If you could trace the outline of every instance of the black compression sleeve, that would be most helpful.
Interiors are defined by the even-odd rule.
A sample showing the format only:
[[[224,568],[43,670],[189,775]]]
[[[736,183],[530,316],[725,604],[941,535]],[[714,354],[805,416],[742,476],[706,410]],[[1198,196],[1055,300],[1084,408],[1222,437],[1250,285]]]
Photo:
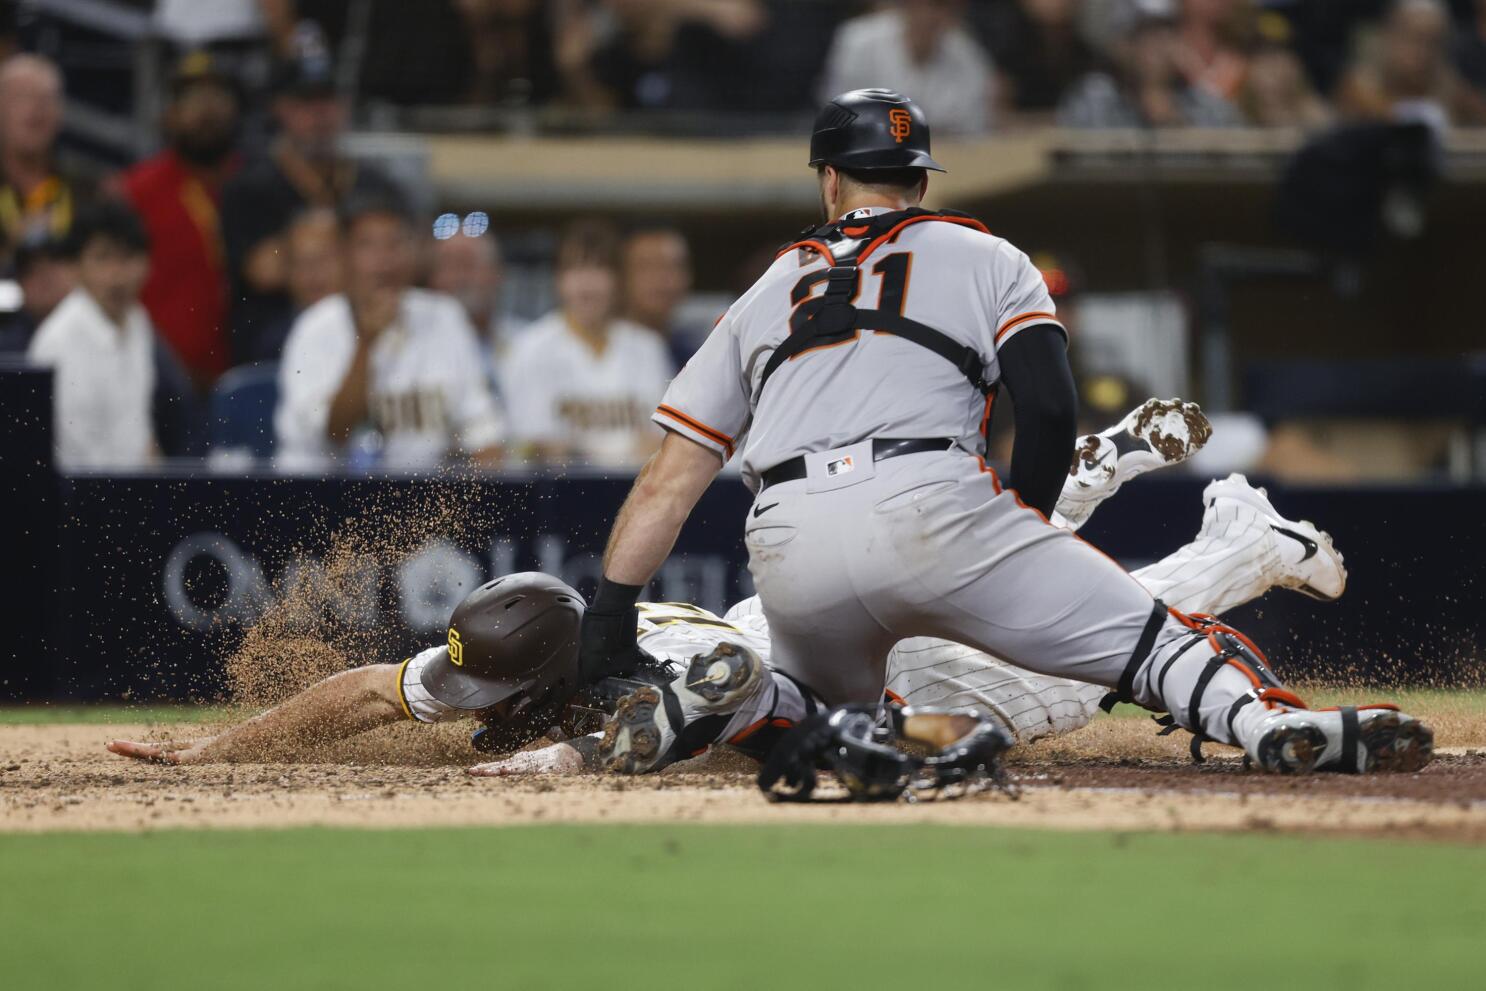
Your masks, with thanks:
[[[1014,403],[1015,436],[1008,485],[1017,491],[1023,502],[1050,516],[1068,471],[1076,434],[1077,393],[1067,355],[1066,340],[1061,329],[1053,325],[1043,324],[1022,329],[998,350],[1001,377]]]

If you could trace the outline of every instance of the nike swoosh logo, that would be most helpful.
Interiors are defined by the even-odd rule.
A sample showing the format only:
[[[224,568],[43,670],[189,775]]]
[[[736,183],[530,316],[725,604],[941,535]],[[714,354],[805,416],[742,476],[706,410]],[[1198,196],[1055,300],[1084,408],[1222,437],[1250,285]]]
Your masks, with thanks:
[[[755,506],[752,514],[755,518],[759,517],[764,513],[778,506],[778,502],[764,506]]]
[[[1272,530],[1289,537],[1301,543],[1304,549],[1304,554],[1301,560],[1303,562],[1316,555],[1318,551],[1318,546],[1316,542],[1294,531],[1282,527],[1272,526]]]

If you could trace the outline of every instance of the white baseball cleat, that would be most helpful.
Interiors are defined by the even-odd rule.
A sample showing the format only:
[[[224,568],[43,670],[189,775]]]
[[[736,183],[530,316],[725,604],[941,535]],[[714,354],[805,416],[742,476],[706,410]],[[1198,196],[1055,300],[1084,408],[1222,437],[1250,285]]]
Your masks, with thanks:
[[[1244,734],[1244,750],[1255,765],[1270,773],[1303,774],[1314,770],[1352,773],[1420,771],[1433,757],[1433,731],[1417,719],[1403,714],[1392,704],[1312,710],[1281,708],[1261,718]]]
[[[1178,399],[1149,399],[1125,416],[1118,424],[1099,433],[1086,435],[1078,439],[1071,467],[1057,503],[1053,523],[1074,530],[1083,525],[1100,503],[1112,496],[1127,481],[1149,471],[1185,461],[1203,446],[1211,436],[1211,425],[1197,404]]]
[[[709,654],[693,656],[685,672],[664,686],[641,686],[618,701],[615,713],[607,720],[598,750],[601,768],[612,773],[641,774],[691,755],[685,731],[706,716],[728,717],[765,684],[765,667],[759,655],[745,645],[724,642],[717,645]],[[710,732],[692,743],[703,748],[717,737]]]
[[[1205,510],[1204,535],[1208,529],[1209,519],[1249,518],[1256,527],[1266,528],[1272,538],[1275,553],[1266,566],[1272,573],[1265,575],[1273,586],[1289,588],[1322,601],[1334,601],[1344,593],[1347,577],[1342,555],[1336,550],[1330,536],[1306,520],[1292,521],[1280,515],[1270,502],[1264,489],[1250,485],[1244,475],[1232,474],[1228,478],[1210,483],[1202,493]]]

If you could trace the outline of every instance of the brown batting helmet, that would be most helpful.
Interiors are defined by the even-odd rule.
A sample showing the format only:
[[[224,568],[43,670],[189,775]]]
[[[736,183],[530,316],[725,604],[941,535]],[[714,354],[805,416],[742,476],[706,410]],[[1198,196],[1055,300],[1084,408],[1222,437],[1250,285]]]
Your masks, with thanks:
[[[479,712],[506,701],[512,702],[512,716],[526,710],[564,704],[578,688],[578,635],[585,604],[579,593],[556,577],[537,571],[499,577],[477,588],[455,608],[449,622],[447,646],[422,670],[421,684],[435,699],[461,710]]]

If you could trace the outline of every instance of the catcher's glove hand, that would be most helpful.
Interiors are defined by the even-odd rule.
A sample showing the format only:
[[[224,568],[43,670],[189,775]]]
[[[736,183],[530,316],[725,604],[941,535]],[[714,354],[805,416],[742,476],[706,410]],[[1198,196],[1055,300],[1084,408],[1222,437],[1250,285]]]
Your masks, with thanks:
[[[758,777],[758,786],[773,801],[810,801],[821,770],[831,771],[846,788],[848,801],[892,801],[906,794],[910,800],[928,792],[940,797],[955,797],[988,783],[1016,796],[1004,773],[1001,757],[1014,741],[994,720],[978,710],[892,706],[842,706],[807,718],[783,736],[768,755]],[[899,747],[900,742],[920,752],[910,753]],[[959,785],[953,795],[944,790]]]

